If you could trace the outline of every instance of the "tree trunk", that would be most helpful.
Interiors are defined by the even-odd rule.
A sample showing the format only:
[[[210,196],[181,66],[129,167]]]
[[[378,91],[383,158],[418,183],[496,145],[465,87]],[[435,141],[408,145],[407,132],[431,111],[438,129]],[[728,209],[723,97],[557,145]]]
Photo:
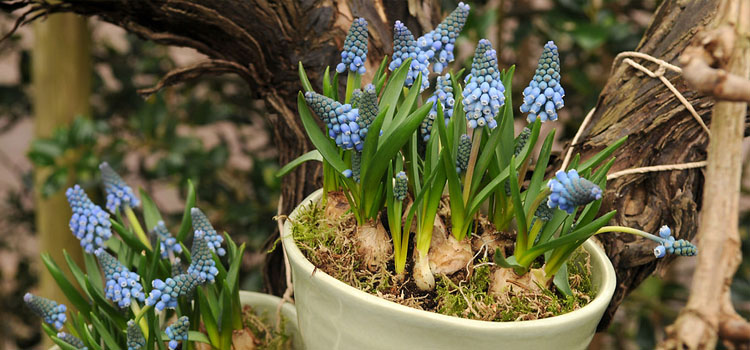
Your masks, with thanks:
[[[382,55],[391,51],[391,25],[397,19],[404,21],[416,33],[432,28],[440,18],[434,0],[318,1],[235,1],[213,2],[194,0],[105,1],[87,0],[71,0],[55,5],[36,0],[0,1],[6,12],[33,3],[29,16],[22,16],[20,22],[28,22],[45,13],[62,11],[99,16],[147,39],[165,44],[192,47],[209,56],[211,60],[169,75],[163,82],[167,85],[205,73],[212,74],[231,72],[239,74],[275,114],[269,116],[282,165],[312,148],[296,115],[295,96],[300,87],[296,71],[298,61],[303,62],[314,87],[319,87],[325,66],[336,64],[346,31],[354,16],[365,17],[370,24],[370,52],[367,64],[370,75]],[[591,123],[585,130],[582,141],[575,148],[585,158],[623,136],[630,135],[628,142],[617,152],[618,160],[614,170],[649,165],[680,163],[705,159],[708,138],[705,132],[661,82],[624,65],[617,65],[600,97]],[[605,197],[606,210],[618,208],[616,223],[655,231],[660,225],[667,224],[674,228],[678,237],[691,238],[695,236],[702,181],[701,170],[688,170],[628,176],[613,180]],[[637,50],[673,62],[698,29],[715,14],[716,0],[664,0]],[[626,294],[653,272],[657,265],[651,254],[651,246],[627,236],[603,235],[602,239],[617,270],[619,286],[609,310],[600,327],[605,327]],[[319,187],[319,165],[307,163],[282,180],[283,212],[287,213],[310,192]],[[705,119],[709,117],[713,101],[689,91],[679,77],[667,71],[667,76]],[[278,282],[267,286],[274,295],[283,292],[280,255],[273,255],[266,272]]]
[[[89,115],[92,67],[89,45],[90,40],[86,19],[74,14],[57,14],[50,16],[46,21],[33,24],[35,38],[33,50],[32,72],[34,95],[34,136],[38,138],[50,137],[56,128],[70,124],[77,115]],[[67,251],[79,265],[83,266],[80,243],[67,227],[71,213],[63,190],[47,198],[42,195],[43,182],[49,175],[49,169],[36,167],[34,173],[35,187],[36,228],[40,252],[47,253],[59,264],[64,264],[63,250]],[[66,298],[49,273],[41,273],[39,294],[47,298],[60,301]],[[53,345],[49,339],[45,337],[45,348]]]

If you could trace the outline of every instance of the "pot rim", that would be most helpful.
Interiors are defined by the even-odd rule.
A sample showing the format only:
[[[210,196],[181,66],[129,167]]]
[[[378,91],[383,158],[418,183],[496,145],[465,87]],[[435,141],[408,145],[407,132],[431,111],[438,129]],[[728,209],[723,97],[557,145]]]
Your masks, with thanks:
[[[291,230],[291,224],[287,221],[284,225],[282,244],[289,259],[295,261],[296,265],[302,268],[304,274],[318,278],[320,282],[352,298],[359,298],[364,303],[384,308],[391,311],[413,316],[426,318],[431,321],[443,323],[458,323],[464,327],[503,330],[520,327],[525,328],[544,327],[563,322],[574,322],[578,320],[592,318],[608,305],[614,293],[616,285],[616,277],[613,265],[602,248],[590,240],[585,241],[583,246],[591,255],[592,265],[599,264],[602,272],[601,281],[596,297],[588,304],[581,308],[565,314],[542,319],[506,322],[475,320],[441,314],[434,312],[416,309],[383,299],[353,287],[319,270],[304,256],[295,243]],[[322,189],[318,189],[302,201],[289,216],[292,221],[298,214],[300,208],[320,199],[322,195]]]

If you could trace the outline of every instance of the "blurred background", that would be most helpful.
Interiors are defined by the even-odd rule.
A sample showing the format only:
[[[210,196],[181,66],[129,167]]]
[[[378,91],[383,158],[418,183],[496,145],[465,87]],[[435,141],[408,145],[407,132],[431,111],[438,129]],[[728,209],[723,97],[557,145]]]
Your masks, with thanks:
[[[39,288],[40,275],[47,274],[37,256],[45,245],[37,239],[39,230],[50,230],[61,237],[72,237],[67,226],[69,211],[61,191],[78,182],[100,203],[97,164],[106,160],[132,185],[151,193],[170,227],[179,224],[188,178],[196,182],[198,203],[218,230],[229,232],[235,241],[248,243],[242,271],[244,290],[258,290],[262,287],[260,270],[265,252],[261,248],[276,227],[274,220],[280,184],[274,174],[279,167],[263,101],[250,99],[248,88],[237,76],[205,77],[198,82],[169,88],[144,100],[135,90],[151,86],[170,70],[201,60],[204,56],[191,49],[161,46],[141,39],[101,20],[75,18],[83,28],[71,40],[82,45],[65,49],[83,53],[81,74],[55,86],[35,84],[34,78],[56,73],[57,59],[34,60],[34,52],[45,52],[58,43],[43,35],[45,26],[55,26],[53,19],[24,28],[0,45],[0,232],[0,318],[6,326],[0,328],[0,349],[42,349],[38,320],[24,312],[20,301],[25,291]],[[517,64],[512,88],[518,95],[532,75],[543,44],[550,39],[558,43],[567,102],[558,122],[557,150],[572,138],[583,117],[594,106],[617,53],[635,49],[659,2],[655,0],[493,0],[470,1],[472,12],[456,46],[456,61],[451,68],[469,67],[477,40],[488,37],[499,51],[501,69]],[[607,333],[598,334],[590,349],[651,349],[686,301],[693,259],[677,259],[672,266],[649,279],[626,299]],[[43,111],[61,109],[40,95],[67,93],[82,89],[86,106],[60,118]],[[750,264],[742,263],[733,286],[739,312],[750,317]],[[743,195],[743,242],[750,226],[750,197]],[[9,32],[14,19],[4,14],[0,19],[0,33]],[[445,15],[456,6],[457,1],[442,0]],[[42,228],[36,223],[61,222],[53,218],[61,216],[63,225]],[[750,191],[750,179],[743,180],[743,193]],[[750,256],[750,247],[743,245],[744,256]]]

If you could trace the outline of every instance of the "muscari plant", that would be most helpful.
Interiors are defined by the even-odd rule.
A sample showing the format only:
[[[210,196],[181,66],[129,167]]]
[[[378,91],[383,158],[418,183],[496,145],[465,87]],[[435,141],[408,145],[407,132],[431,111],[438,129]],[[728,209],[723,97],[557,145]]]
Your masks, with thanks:
[[[609,157],[627,140],[622,138],[584,162],[577,155],[568,167],[545,179],[554,138],[554,129],[544,138],[529,178],[532,154],[540,138],[541,123],[557,120],[557,111],[564,107],[558,50],[552,41],[545,44],[535,74],[524,92],[520,111],[529,123],[516,137],[511,88],[514,66],[501,70],[498,66],[497,52],[488,39],[479,40],[469,73],[464,76],[462,71],[437,76],[435,89],[430,93],[429,66],[440,74],[453,58],[453,44],[466,19],[470,7],[461,3],[436,29],[416,39],[406,26],[398,20],[394,26],[393,59],[384,58],[370,83],[362,89],[359,74],[347,60],[342,61],[358,79],[347,79],[346,96],[338,97],[337,74],[331,79],[328,68],[324,74],[322,94],[314,91],[300,61],[299,72],[305,92],[299,95],[298,108],[304,127],[316,149],[285,166],[279,173],[284,174],[306,160],[319,160],[324,163],[324,200],[327,192],[343,191],[359,226],[377,219],[382,212],[386,214],[392,242],[395,273],[404,275],[413,221],[415,226],[412,276],[420,289],[429,290],[435,286],[428,256],[441,199],[447,194],[450,211],[450,232],[455,240],[463,243],[478,230],[477,215],[485,215],[498,231],[515,231],[516,239],[513,254],[507,257],[498,249],[494,255],[494,264],[522,275],[531,272],[544,286],[553,281],[562,293],[570,294],[566,263],[576,249],[593,235],[606,232],[621,232],[639,235],[659,243],[654,252],[657,259],[667,255],[696,255],[696,247],[684,240],[675,241],[667,227],[657,236],[631,228],[605,225],[615,214],[615,210],[599,216],[606,175],[615,161]],[[361,48],[367,37],[360,29],[367,27],[357,18],[345,42]],[[544,260],[543,268],[537,270],[533,265],[542,256]],[[317,115],[326,129],[321,130],[312,115]],[[342,57],[349,57],[352,45],[346,46]],[[356,63],[367,61],[361,55]]]
[[[63,304],[27,292],[23,300],[33,312],[43,319],[43,329],[62,350],[81,349],[126,349],[130,350],[173,349],[192,349],[195,342],[208,343],[212,348],[227,349],[231,346],[232,332],[243,327],[240,310],[239,289],[239,270],[244,244],[238,247],[227,234],[219,235],[202,211],[194,207],[196,200],[192,183],[188,184],[186,207],[176,235],[171,233],[152,199],[142,190],[139,199],[129,185],[105,162],[100,167],[106,200],[106,211],[94,203],[78,184],[65,191],[73,213],[69,225],[72,233],[79,239],[84,252],[84,267],[79,266],[66,251],[64,257],[73,279],[69,280],[60,267],[47,253],[42,254],[43,262],[72,306],[70,310]],[[146,231],[134,210],[141,206]],[[191,240],[193,249],[188,250],[184,245]]]

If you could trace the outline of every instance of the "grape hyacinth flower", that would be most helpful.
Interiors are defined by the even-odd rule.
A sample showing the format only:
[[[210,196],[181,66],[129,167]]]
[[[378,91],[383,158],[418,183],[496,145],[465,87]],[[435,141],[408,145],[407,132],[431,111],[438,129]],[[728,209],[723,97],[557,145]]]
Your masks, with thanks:
[[[656,258],[661,258],[669,254],[681,256],[695,256],[697,253],[697,248],[691,243],[683,239],[677,240],[671,235],[671,231],[669,227],[665,225],[660,228],[659,233],[659,237],[661,240],[660,244],[654,250],[654,254]]]
[[[160,243],[160,249],[161,257],[164,259],[168,258],[171,253],[173,255],[182,253],[182,247],[177,241],[175,237],[171,236],[170,232],[167,229],[163,221],[159,220],[151,232],[151,234],[159,239]]]
[[[117,209],[123,210],[127,207],[135,208],[139,206],[140,202],[135,196],[131,187],[127,185],[121,177],[111,168],[107,162],[103,162],[99,166],[101,172],[107,198],[107,202],[106,206],[109,212],[115,213]]]
[[[551,220],[554,214],[554,213],[553,209],[549,207],[547,203],[543,202],[537,207],[537,208],[535,212],[535,217],[540,219],[543,222],[547,222]]]
[[[362,153],[360,152],[352,152],[351,159],[352,169],[352,177],[356,183],[360,183],[361,169],[361,157]]]
[[[127,350],[140,350],[146,347],[146,340],[140,328],[135,324],[134,320],[129,320],[127,323]]]
[[[32,293],[26,293],[23,299],[27,306],[31,309],[33,313],[44,320],[44,322],[54,327],[58,330],[61,330],[66,320],[66,306],[49,299],[31,294]]]
[[[180,341],[188,341],[188,333],[190,322],[187,316],[181,316],[172,324],[165,329],[165,332],[169,340],[168,346],[170,350],[174,350],[177,348]]]
[[[557,110],[560,110],[564,105],[564,100],[565,93],[560,83],[560,64],[558,50],[553,41],[550,41],[545,44],[543,52],[539,60],[535,74],[528,86],[524,89],[523,93],[524,99],[520,109],[522,113],[529,113],[527,117],[527,122],[534,123],[538,116],[542,122],[557,120]]]
[[[72,232],[80,241],[81,246],[85,252],[91,254],[96,250],[104,247],[106,242],[112,235],[110,218],[109,214],[90,200],[83,189],[78,184],[73,187],[67,189],[66,196],[73,213],[69,222],[69,226]]]
[[[412,58],[405,82],[405,85],[411,87],[417,79],[420,72],[422,76],[420,92],[429,87],[429,81],[428,77],[429,73],[428,67],[430,63],[430,59],[436,54],[431,48],[428,50],[421,50],[417,47],[417,43],[413,35],[403,23],[397,20],[394,25],[394,39],[393,58],[389,66],[389,71],[394,71],[402,65],[407,59]]]
[[[497,125],[495,118],[505,101],[505,89],[500,79],[500,74],[497,63],[497,53],[492,47],[491,43],[486,39],[481,39],[477,47],[472,65],[471,72],[466,78],[467,84],[462,93],[463,99],[463,103],[469,125],[472,129],[487,125],[490,129],[494,129]]]
[[[399,201],[403,201],[406,198],[408,189],[408,179],[406,173],[403,171],[399,171],[395,176],[395,183],[393,191],[394,191],[394,198]]]
[[[144,303],[148,306],[154,306],[156,310],[160,312],[167,308],[173,309],[177,307],[177,301],[179,297],[188,295],[199,285],[206,281],[200,275],[188,273],[174,276],[163,281],[159,279],[155,279],[151,282],[153,288]]]
[[[191,208],[191,216],[193,229],[196,231],[202,231],[210,249],[216,252],[220,256],[224,256],[226,253],[225,249],[220,246],[223,242],[223,237],[215,230],[206,216],[199,208],[193,207],[195,208]]]
[[[455,10],[447,17],[432,31],[425,34],[417,40],[417,44],[422,52],[431,52],[428,59],[433,63],[432,70],[437,73],[441,73],[448,63],[454,61],[454,56],[453,52],[455,41],[466,22],[470,8],[468,4],[460,2]]]
[[[309,91],[305,93],[305,98],[308,104],[311,108],[322,120],[326,125],[330,137],[335,140],[336,144],[344,150],[356,149],[361,151],[364,141],[360,138],[358,121],[359,117],[359,109],[353,109],[350,104],[342,104],[321,94]]]
[[[447,75],[437,77],[437,86],[432,96],[427,99],[426,103],[433,102],[432,108],[421,125],[420,129],[424,142],[428,141],[431,135],[433,124],[437,116],[438,103],[442,105],[443,109],[443,114],[445,125],[447,126],[453,114],[453,109],[455,102],[452,83],[450,73],[445,74]]]
[[[121,308],[129,307],[133,298],[143,303],[144,299],[143,287],[140,283],[140,275],[130,271],[114,257],[108,253],[103,249],[98,249],[95,254],[100,264],[106,280],[105,287],[105,297],[115,303]]]
[[[181,260],[179,257],[175,257],[171,264],[171,268],[170,273],[172,276],[176,276],[185,273],[184,269],[182,265]]]
[[[337,65],[336,70],[338,73],[342,73],[348,69],[349,71],[360,75],[366,73],[365,65],[366,57],[368,50],[368,22],[363,18],[356,18],[353,22],[345,39],[344,46],[341,53],[342,61]]]
[[[82,340],[68,333],[63,332],[59,332],[56,337],[79,350],[86,350],[89,348],[87,348]]]
[[[215,266],[215,262],[212,255],[204,232],[200,230],[196,230],[194,236],[191,252],[192,261],[187,270],[188,274],[197,275],[202,279],[213,283],[218,272],[218,270]]]
[[[358,116],[356,121],[358,125],[358,132],[361,140],[363,143],[365,139],[370,127],[376,118],[379,112],[378,102],[376,89],[373,84],[367,84],[361,94],[357,104]],[[356,150],[361,151],[361,148]]]
[[[573,213],[576,207],[587,204],[602,197],[602,191],[597,185],[586,179],[579,176],[576,170],[573,169],[567,172],[560,170],[556,173],[556,177],[549,181],[548,186],[551,191],[547,203],[550,208],[558,208],[565,211],[569,214]]]
[[[457,173],[461,173],[462,171],[466,171],[468,164],[472,145],[471,140],[468,134],[462,134],[459,140],[456,165],[456,169]]]

